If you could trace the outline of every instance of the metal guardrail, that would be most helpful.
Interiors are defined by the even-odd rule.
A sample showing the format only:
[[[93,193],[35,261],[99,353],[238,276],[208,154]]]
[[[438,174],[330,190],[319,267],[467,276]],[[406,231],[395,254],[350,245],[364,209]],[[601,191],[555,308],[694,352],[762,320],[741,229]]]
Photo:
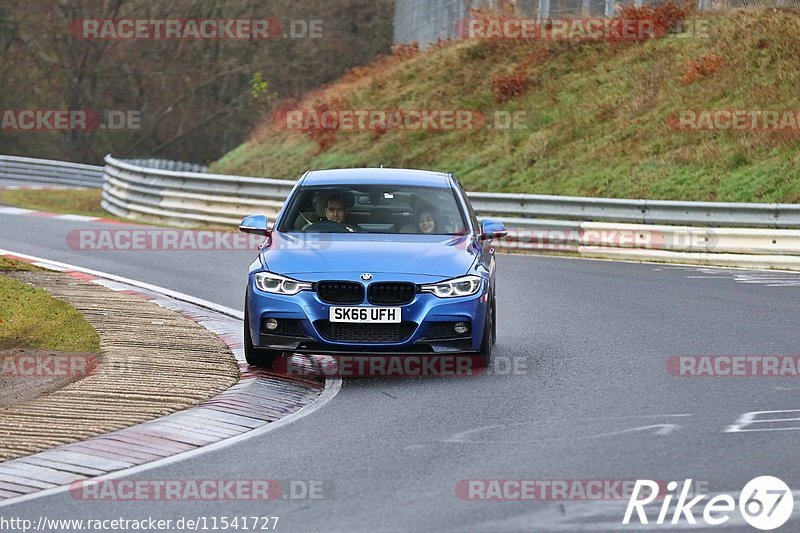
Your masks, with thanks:
[[[800,228],[800,205],[690,202],[591,198],[468,192],[478,216],[502,220],[510,230],[508,238],[495,241],[495,247],[506,250],[571,252],[589,257],[684,262],[765,268],[800,269],[800,230],[778,228]],[[199,173],[147,168],[108,155],[106,159],[103,207],[117,216],[181,225],[193,225],[199,222],[234,226],[246,215],[257,213],[275,217],[296,181]]]
[[[576,229],[579,221],[714,227],[772,228],[800,228],[800,204],[687,202],[634,199],[619,199],[471,192],[469,196],[479,216],[498,218],[510,227],[528,229]],[[148,168],[109,156],[105,157],[104,207],[118,216],[154,217],[187,223],[200,222],[235,224],[255,210],[270,215],[276,214],[296,181],[188,172]]]
[[[8,180],[29,183],[76,187],[99,188],[103,182],[103,167],[52,160],[0,155],[0,180]]]
[[[164,159],[150,158],[125,158],[123,161],[129,164],[154,169],[168,170],[184,172],[206,173],[208,166],[201,164]]]
[[[768,268],[800,268],[800,205],[664,201],[489,193],[468,193],[479,217],[499,219],[510,229],[509,238],[495,241],[496,247],[509,250],[569,251],[592,257],[687,262]],[[198,224],[237,225],[244,216],[257,213],[275,217],[296,181],[212,174],[180,169],[207,170],[202,165],[154,159],[118,159],[108,155],[105,168],[64,162],[7,156],[0,156],[0,178],[25,182],[92,187],[102,186],[102,206],[116,216],[182,226],[193,226]]]
[[[180,226],[189,226],[199,223],[227,225],[237,225],[244,216],[257,212],[273,216],[277,214],[295,183],[294,181],[212,174],[148,168],[109,156],[105,158],[106,163],[102,207],[116,216],[138,219],[165,222]]]
[[[513,216],[524,218],[550,218],[589,221],[602,221],[647,224],[765,228],[800,228],[800,204],[704,202],[688,202],[638,199],[617,199],[494,193],[468,193],[476,210],[486,215]]]

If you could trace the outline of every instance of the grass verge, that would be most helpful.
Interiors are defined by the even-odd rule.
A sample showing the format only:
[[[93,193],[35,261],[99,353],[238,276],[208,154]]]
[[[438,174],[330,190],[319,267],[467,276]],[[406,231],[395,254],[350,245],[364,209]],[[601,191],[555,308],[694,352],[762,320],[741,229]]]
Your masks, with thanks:
[[[115,218],[103,209],[100,203],[102,198],[100,189],[72,190],[65,189],[51,190],[12,190],[0,191],[0,202],[17,207],[48,212],[100,217],[105,218]]]
[[[33,287],[0,274],[0,350],[23,348],[53,350],[72,352],[100,352],[100,341],[98,333],[84,318],[82,314],[66,303],[52,297],[42,290]],[[0,257],[0,271],[27,270],[35,270],[36,268],[16,260]]]
[[[4,256],[0,256],[0,272],[5,271],[32,271],[41,270],[40,268],[30,264],[14,259]]]

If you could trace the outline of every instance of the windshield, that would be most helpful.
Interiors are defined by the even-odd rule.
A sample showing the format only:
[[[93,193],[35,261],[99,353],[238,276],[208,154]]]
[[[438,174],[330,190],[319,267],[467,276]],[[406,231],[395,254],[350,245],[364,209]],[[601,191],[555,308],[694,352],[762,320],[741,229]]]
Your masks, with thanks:
[[[464,233],[466,225],[453,190],[448,188],[416,187],[397,185],[339,185],[335,186],[312,186],[299,189],[290,204],[289,209],[282,220],[278,231],[294,233],[304,232],[309,233],[349,232],[356,233],[449,235]]]

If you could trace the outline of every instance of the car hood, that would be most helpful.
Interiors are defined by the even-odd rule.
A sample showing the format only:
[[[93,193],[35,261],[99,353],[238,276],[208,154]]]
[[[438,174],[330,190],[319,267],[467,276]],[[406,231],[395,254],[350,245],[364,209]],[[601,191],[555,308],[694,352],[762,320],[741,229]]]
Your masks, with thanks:
[[[394,235],[320,233],[316,234],[291,234],[275,232],[261,253],[262,262],[272,272],[286,275],[315,274],[319,275],[304,278],[310,281],[317,277],[321,279],[332,273],[393,273],[435,277],[441,279],[463,275],[469,272],[475,262],[479,250],[471,235],[461,236],[392,234]]]

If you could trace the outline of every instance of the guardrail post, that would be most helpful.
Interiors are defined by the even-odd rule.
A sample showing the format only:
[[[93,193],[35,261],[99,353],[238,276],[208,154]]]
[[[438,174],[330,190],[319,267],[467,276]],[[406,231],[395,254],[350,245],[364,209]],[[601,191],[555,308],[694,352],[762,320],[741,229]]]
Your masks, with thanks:
[[[537,21],[541,23],[541,22],[546,21],[550,18],[550,0],[539,0],[538,6]]]

